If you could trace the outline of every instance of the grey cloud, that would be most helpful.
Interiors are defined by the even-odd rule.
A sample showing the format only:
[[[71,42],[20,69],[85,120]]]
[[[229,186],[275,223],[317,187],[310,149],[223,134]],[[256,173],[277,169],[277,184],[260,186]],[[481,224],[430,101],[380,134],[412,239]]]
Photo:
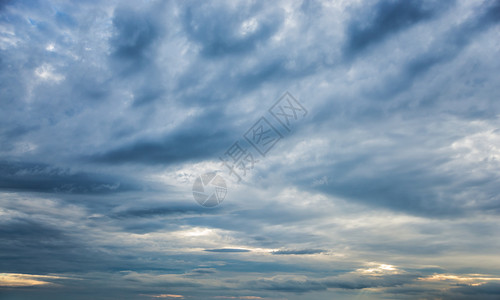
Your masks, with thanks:
[[[153,140],[149,141],[144,140],[135,142],[106,152],[89,157],[90,161],[112,164],[134,163],[157,164],[173,164],[181,162],[197,160],[203,158],[212,157],[223,150],[227,145],[229,138],[225,132],[219,132],[202,132],[180,133],[170,136],[163,140],[157,141]]]
[[[114,13],[113,24],[115,31],[113,36],[110,41],[113,48],[113,55],[115,58],[130,62],[134,71],[138,71],[147,58],[149,60],[152,54],[147,52],[158,38],[160,33],[159,25],[154,23],[155,20],[151,18],[148,14],[135,10],[130,7],[118,7]]]
[[[217,272],[213,269],[201,268],[197,269],[196,269],[192,271],[193,273],[202,274],[212,274]]]
[[[82,245],[69,236],[64,231],[42,223],[26,219],[17,219],[7,222],[3,221],[1,225],[0,234],[0,253],[2,269],[5,272],[36,274],[45,274],[53,272],[60,272],[81,270],[84,264],[88,264],[88,268],[96,268],[95,264],[99,259],[88,254],[83,250]]]
[[[185,8],[183,19],[183,24],[189,36],[202,45],[202,53],[208,57],[215,56],[223,56],[231,54],[237,54],[252,51],[258,44],[266,41],[279,27],[283,21],[282,13],[278,11],[266,12],[261,12],[262,8],[261,5],[253,4],[236,4],[237,7],[232,8],[213,2],[200,5],[192,5]],[[255,24],[251,23],[251,17],[255,17]],[[242,35],[241,30],[246,30],[249,32]],[[246,26],[244,22],[249,22]],[[241,28],[245,26],[249,29]]]
[[[314,254],[318,254],[326,252],[326,250],[318,249],[302,249],[300,250],[283,250],[273,251],[272,254],[275,255],[303,255]]]
[[[29,133],[37,130],[40,126],[28,126],[24,125],[14,126],[10,127],[6,124],[4,128],[0,130],[0,137],[3,142],[0,146],[0,151],[12,151],[16,142],[20,141],[23,137]]]
[[[63,169],[45,164],[20,162],[0,161],[0,189],[4,190],[17,191],[47,192],[52,193],[98,194],[114,193],[140,189],[140,185],[124,177],[80,172],[73,172],[68,169]]]
[[[429,46],[427,51],[416,56],[403,65],[400,72],[395,76],[387,79],[387,85],[383,86],[381,90],[371,89],[367,92],[379,98],[385,98],[392,97],[406,90],[421,76],[433,68],[437,66],[453,60],[476,38],[484,31],[498,23],[500,19],[498,16],[500,13],[500,4],[497,0],[491,3],[481,5],[475,13],[461,24],[445,32],[444,36],[436,40]]]
[[[112,217],[121,218],[130,218],[134,217],[141,218],[149,218],[157,216],[181,215],[188,214],[207,214],[214,213],[215,210],[207,210],[200,206],[196,205],[187,205],[184,203],[181,204],[163,207],[136,209],[131,209],[113,214]]]
[[[203,112],[196,116],[189,117],[170,132],[161,136],[142,138],[140,137],[133,141],[121,144],[106,150],[83,157],[85,161],[100,163],[111,164],[136,163],[150,165],[156,164],[171,165],[189,161],[195,161],[206,158],[218,159],[218,157],[225,149],[231,145],[240,133],[237,127],[225,125],[234,121],[234,117],[226,115],[224,111],[220,108],[214,107],[207,107]]]
[[[387,123],[387,127],[377,122],[382,134],[366,135],[359,132],[368,132],[365,125],[351,124],[357,130],[343,129],[335,129],[335,135],[345,137],[358,130],[359,136],[354,138],[352,144],[337,144],[331,148],[325,158],[329,163],[318,164],[310,162],[303,164],[300,171],[291,166],[286,178],[294,178],[294,182],[303,188],[321,192],[376,207],[424,216],[440,216],[459,217],[479,211],[486,211],[488,206],[492,209],[498,198],[495,196],[499,178],[495,175],[486,175],[480,178],[471,175],[470,167],[483,170],[479,163],[465,164],[453,158],[456,152],[451,146],[465,136],[448,134],[455,129],[439,131],[439,125],[407,126],[402,123],[396,128],[391,127],[392,122]],[[425,130],[432,128],[424,137],[413,131],[416,127]],[[369,141],[382,141],[377,146],[371,147]],[[325,177],[324,183],[314,184],[315,180]],[[468,202],[472,196],[476,204],[471,206]],[[383,167],[378,162],[384,161]]]
[[[235,253],[250,252],[250,250],[244,249],[237,249],[227,248],[223,248],[221,249],[205,249],[204,251],[210,252],[227,253]]]
[[[71,27],[69,28],[76,26],[77,24],[74,18],[70,15],[66,13],[61,11],[57,11],[55,15],[56,20],[58,24],[64,27]]]
[[[385,294],[389,297],[403,297],[407,299],[422,298],[427,298],[432,299],[436,298],[445,299],[458,299],[462,300],[469,299],[483,299],[490,300],[497,299],[500,292],[498,283],[494,282],[485,282],[479,285],[456,284],[445,290],[437,288],[422,289],[416,286],[401,286],[387,289]]]
[[[168,12],[167,3],[157,2],[151,2],[146,6],[139,9],[134,5],[124,4],[116,8],[113,15],[113,34],[108,41],[112,49],[112,53],[109,62],[111,67],[114,71],[113,78],[117,83],[125,89],[131,89],[134,93],[134,106],[140,106],[152,103],[162,98],[166,91],[162,70],[158,68],[156,61],[158,54],[158,47],[168,31],[167,24],[163,19],[171,17]]]
[[[311,280],[303,281],[292,280],[280,281],[266,280],[262,279],[251,283],[248,285],[253,289],[261,289],[275,291],[294,293],[304,293],[314,291],[319,291],[328,289],[326,285],[320,281]]]
[[[398,286],[410,283],[418,278],[420,276],[417,274],[398,274],[396,275],[370,276],[354,276],[351,278],[342,278],[342,275],[339,279],[328,280],[324,283],[330,288],[353,289],[361,289],[377,287],[391,287]]]
[[[58,281],[58,287],[0,288],[3,297],[53,299],[151,299],[153,295],[177,294],[193,300],[221,296],[327,300],[334,298],[432,298],[455,299],[496,297],[498,287],[494,284],[471,287],[440,280],[440,291],[417,277],[463,271],[488,276],[494,272],[498,221],[498,87],[497,30],[500,2],[384,1],[360,2],[279,1],[270,3],[225,1],[208,3],[149,1],[140,3],[12,1],[1,6],[0,23],[0,257],[2,272],[34,274],[59,273],[79,280]],[[265,158],[261,159],[244,182],[231,186],[221,207],[204,209],[191,198],[192,181],[183,180],[212,162],[235,141],[288,89],[311,113]],[[372,264],[393,264],[400,274],[368,276],[358,270]]]
[[[373,45],[379,43],[390,36],[423,21],[428,20],[455,1],[445,1],[441,2],[433,1],[403,1],[385,0],[378,2],[372,7],[355,10],[353,19],[348,26],[347,33],[347,40],[344,51],[345,57],[355,57],[361,52]]]
[[[262,289],[292,293],[305,293],[313,291],[319,291],[331,288],[337,289],[358,290],[369,288],[384,287],[392,287],[399,286],[410,283],[419,277],[418,275],[412,274],[373,276],[360,276],[347,274],[345,275],[341,275],[335,278],[322,280],[323,279],[291,280],[283,280],[263,279],[247,283],[253,289]]]
[[[469,299],[473,298],[478,299],[497,299],[500,295],[500,283],[494,282],[489,282],[476,286],[465,285],[460,287],[451,289],[450,292],[451,295],[446,295],[444,299]]]
[[[2,1],[0,4],[0,11],[2,10],[12,2],[13,1],[7,0],[6,1]]]

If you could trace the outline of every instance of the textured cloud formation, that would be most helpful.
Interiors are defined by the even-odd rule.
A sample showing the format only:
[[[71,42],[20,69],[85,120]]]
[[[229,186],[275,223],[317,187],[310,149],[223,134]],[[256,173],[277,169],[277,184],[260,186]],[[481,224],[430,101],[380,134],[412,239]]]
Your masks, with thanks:
[[[499,223],[500,205],[500,108],[498,100],[500,81],[500,1],[410,1],[388,0],[362,1],[276,1],[271,3],[246,1],[182,2],[148,1],[75,2],[18,0],[0,3],[0,298],[13,299],[351,299],[496,299],[500,297]],[[283,136],[264,157],[255,151],[255,165],[237,183],[220,160],[236,141],[252,150],[244,135],[263,116]],[[202,207],[193,199],[192,186],[198,174],[217,170],[229,185],[224,202],[215,208]],[[309,113],[287,129],[267,111],[288,91]]]

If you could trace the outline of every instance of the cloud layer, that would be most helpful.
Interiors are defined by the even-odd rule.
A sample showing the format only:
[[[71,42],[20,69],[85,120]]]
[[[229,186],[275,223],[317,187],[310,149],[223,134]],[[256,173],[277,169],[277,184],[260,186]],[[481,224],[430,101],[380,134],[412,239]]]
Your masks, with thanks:
[[[499,59],[500,1],[306,1],[265,2],[238,1],[120,2],[7,1],[0,4],[0,261],[0,298],[13,299],[154,299],[496,299],[500,296],[499,224],[500,200]],[[223,204],[210,209],[197,205],[191,190],[198,175],[217,170],[228,184]],[[287,91],[309,112],[285,127],[269,110]],[[235,141],[245,148],[247,163],[252,163],[238,183],[220,159],[230,157]],[[259,124],[269,124],[280,138],[263,157],[248,141],[249,134],[256,136]]]

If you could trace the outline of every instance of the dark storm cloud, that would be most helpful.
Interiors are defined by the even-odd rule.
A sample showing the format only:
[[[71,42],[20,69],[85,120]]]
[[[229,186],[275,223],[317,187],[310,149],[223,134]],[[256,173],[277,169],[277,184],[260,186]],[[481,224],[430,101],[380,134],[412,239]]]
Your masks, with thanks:
[[[136,72],[140,70],[152,59],[153,53],[150,52],[155,41],[159,38],[161,30],[160,25],[156,23],[154,18],[151,18],[151,14],[134,9],[131,7],[120,7],[115,10],[113,19],[114,33],[110,40],[113,51],[112,55],[117,59],[129,65],[126,67],[131,71]]]
[[[202,45],[202,53],[208,57],[215,56],[223,56],[233,54],[239,54],[251,51],[261,43],[265,43],[267,39],[275,33],[283,21],[283,14],[278,10],[270,12],[261,12],[263,7],[259,4],[247,4],[237,3],[235,8],[230,8],[220,3],[212,2],[187,6],[183,18],[183,23],[186,30],[190,37]],[[257,16],[255,21],[256,29],[250,18]]]
[[[427,52],[421,53],[404,64],[400,72],[397,76],[391,77],[380,92],[372,90],[369,92],[379,98],[383,98],[392,97],[408,89],[418,77],[428,72],[437,66],[453,60],[479,35],[484,31],[500,22],[500,1],[493,1],[493,2],[481,5],[473,15],[467,20],[444,33],[444,36],[434,41],[428,48]]]
[[[417,75],[433,66],[435,64],[454,59],[478,34],[499,22],[500,22],[500,1],[494,1],[494,2],[482,5],[478,8],[474,15],[463,23],[445,33],[444,38],[437,41],[429,47],[429,51],[418,57],[414,60],[410,61],[406,68],[407,73]]]
[[[0,189],[7,191],[26,191],[37,192],[60,193],[91,194],[102,194],[128,191],[138,189],[139,185],[130,180],[123,177],[79,172],[72,172],[67,169],[62,169],[45,164],[35,163],[18,162],[0,161]]]
[[[71,237],[64,231],[49,225],[27,219],[15,219],[10,221],[4,221],[0,222],[0,264],[3,272],[45,274],[55,272],[61,272],[82,270],[99,268],[99,261],[104,261],[94,254],[90,254],[88,248]]]
[[[117,218],[131,218],[135,217],[140,218],[149,218],[159,216],[179,215],[190,214],[209,214],[215,212],[214,210],[205,210],[202,206],[198,206],[188,205],[184,203],[180,204],[166,207],[162,207],[138,209],[130,209],[125,211],[119,212],[111,216]]]
[[[367,203],[392,209],[425,214],[454,214],[458,213],[457,208],[445,202],[441,202],[437,193],[432,190],[440,184],[446,185],[451,183],[451,179],[435,177],[435,178],[430,177],[425,171],[411,170],[405,171],[398,169],[391,172],[365,178],[347,179],[338,179],[333,183],[321,189],[327,192],[351,199]]]
[[[367,126],[375,126],[372,120],[364,120],[365,124],[350,123],[352,128],[335,128],[339,121],[329,121],[333,129],[327,129],[336,136],[351,136],[355,131],[359,133],[354,144],[337,143],[330,147],[325,159],[328,163],[317,164],[310,161],[302,165],[300,172],[292,172],[286,176],[295,180],[301,187],[324,192],[328,194],[374,206],[424,216],[461,216],[481,211],[493,211],[497,201],[499,176],[483,169],[488,163],[483,164],[478,162],[471,163],[456,159],[458,145],[468,137],[454,127],[440,130],[441,121],[423,126],[413,123],[417,118],[411,115],[414,113],[421,114],[413,109],[409,112],[399,110],[400,114],[411,117],[395,126],[393,122],[388,123],[377,121],[377,128],[371,127],[368,131]],[[470,172],[471,167],[485,172],[484,176],[476,177]],[[381,117],[390,120],[394,118],[392,114],[382,113]],[[472,197],[476,204],[472,206],[468,202]],[[370,147],[371,142],[379,145]],[[422,136],[417,132],[427,132]],[[325,179],[318,183],[319,178]]]
[[[317,71],[321,69],[321,63],[314,61],[313,62],[296,58],[291,59],[279,54],[271,59],[265,59],[256,67],[241,73],[238,79],[237,83],[240,88],[244,90],[250,90],[255,89],[262,85],[271,83],[278,84],[283,83],[290,80],[294,80],[307,77]],[[291,62],[295,63],[295,67],[292,69],[287,66]]]
[[[204,251],[210,252],[227,253],[235,253],[250,252],[250,250],[244,249],[238,249],[225,248],[221,249],[205,249]]]
[[[267,290],[284,292],[295,293],[304,293],[313,291],[317,291],[326,290],[327,286],[323,282],[319,281],[312,280],[300,281],[294,280],[278,281],[268,280],[262,279],[248,284],[249,288],[256,290]]]
[[[457,288],[452,289],[448,292],[452,295],[446,295],[444,299],[473,299],[471,298],[480,299],[497,299],[500,295],[500,283],[493,282],[489,282],[480,285],[474,286],[467,285],[461,286]]]
[[[200,274],[212,274],[217,272],[212,269],[196,269],[192,271],[192,272]]]
[[[411,282],[418,278],[418,275],[412,274],[404,274],[373,276],[368,276],[347,274],[345,275],[341,275],[335,278],[323,280],[321,279],[294,280],[275,280],[263,279],[249,283],[252,289],[262,289],[292,293],[305,293],[313,291],[318,291],[325,290],[329,288],[337,289],[356,290],[381,287],[393,287],[403,285]]]
[[[299,50],[292,51],[285,45],[276,45],[270,41],[274,35],[278,35],[284,21],[284,12],[280,8],[253,3],[239,3],[232,7],[225,5],[209,3],[203,5],[189,6],[183,7],[182,21],[184,29],[195,45],[201,46],[201,55],[176,81],[176,91],[184,104],[222,107],[231,102],[237,102],[246,95],[250,94],[261,86],[272,84],[281,85],[288,80],[307,77],[315,72],[321,64],[317,60],[301,56]],[[217,72],[214,72],[214,63],[217,63]],[[249,64],[252,60],[258,62]]]
[[[417,274],[397,274],[393,275],[373,276],[352,276],[352,278],[341,278],[344,277],[349,277],[347,276],[341,276],[337,279],[328,280],[324,283],[330,288],[353,289],[361,289],[377,287],[390,287],[402,285],[409,283],[417,279],[420,276]]]
[[[454,3],[454,1],[415,1],[386,0],[377,2],[373,7],[365,7],[352,13],[355,15],[348,26],[346,34],[347,40],[344,50],[344,56],[353,58],[371,46],[381,42],[392,35],[393,35],[420,22],[431,19]]]
[[[378,207],[382,207],[397,211],[401,211],[418,215],[435,216],[457,216],[469,213],[473,210],[480,209],[483,205],[494,202],[497,185],[499,178],[495,176],[479,180],[465,176],[458,170],[454,174],[438,172],[439,166],[444,166],[449,162],[445,159],[441,161],[437,159],[432,161],[416,159],[405,163],[400,161],[387,169],[374,172],[375,168],[371,160],[365,160],[359,156],[353,161],[346,160],[342,163],[331,165],[329,169],[325,168],[323,172],[329,178],[328,182],[313,188],[327,193]],[[482,204],[472,207],[466,206],[467,198],[463,196],[473,192],[475,200]],[[356,171],[365,168],[365,174],[352,177],[348,174]],[[303,183],[309,186],[312,179]],[[445,198],[442,194],[447,193]]]
[[[230,257],[229,256],[230,252],[226,253],[212,253],[212,255],[218,259],[223,258],[226,264],[217,267],[217,270],[227,272],[254,272],[261,273],[266,275],[280,273],[285,274],[289,273],[292,274],[296,272],[309,273],[313,273],[318,270],[314,267],[303,264],[299,265],[287,263],[273,262],[265,262],[242,260],[233,259],[236,255],[236,258],[240,257],[240,254],[243,258],[245,255],[236,253]]]
[[[36,131],[40,126],[31,126],[21,125],[10,127],[6,124],[5,127],[0,130],[0,139],[4,142],[0,144],[0,151],[11,151],[14,147],[13,145],[18,141],[31,132]]]
[[[374,156],[385,156],[384,152],[372,151],[368,148],[352,158],[345,157],[337,164],[331,166],[331,171],[325,171],[331,180],[317,189],[331,194],[374,205],[423,215],[459,215],[475,209],[485,209],[496,201],[498,176],[487,176],[481,179],[469,177],[466,169],[444,173],[439,170],[452,162],[449,154],[440,155],[434,154],[420,158],[414,157],[406,161],[400,161],[386,164],[383,169],[373,173],[375,167],[370,163]],[[411,90],[413,85],[425,83],[424,75],[433,69],[455,60],[469,45],[477,40],[478,36],[499,22],[499,1],[482,3],[463,21],[444,31],[443,36],[435,39],[425,51],[405,61],[396,75],[390,75],[383,79],[376,88],[366,89],[360,94],[367,99],[367,103],[361,102],[356,108],[359,112],[347,112],[359,122],[383,118],[391,118],[393,114],[420,114],[424,111],[434,114],[440,114],[437,108],[468,118],[475,119],[481,118],[496,119],[496,109],[491,109],[491,105],[495,106],[494,96],[489,95],[477,100],[489,104],[481,105],[448,99],[444,103],[440,96],[443,87],[428,87],[426,105],[432,104],[432,109],[423,107],[421,111],[410,108],[406,105],[394,105],[394,99],[402,93]],[[387,149],[388,153],[406,152],[410,154],[412,149],[426,149],[425,143],[434,138],[428,134],[426,139],[419,145],[414,142],[420,138],[413,136],[407,140],[400,135],[397,148]],[[434,137],[444,147],[452,143],[455,138],[448,134],[444,138]],[[462,195],[472,195],[479,204],[472,208],[466,205],[467,198]],[[349,175],[352,171],[358,173],[352,179]],[[414,96],[407,100],[397,99],[401,101],[414,101]],[[318,171],[318,165],[314,170],[310,169],[311,174]],[[374,99],[383,102],[374,104]],[[363,117],[362,113],[368,115],[369,119]],[[385,128],[389,133],[393,128]],[[326,109],[319,114],[327,113]],[[362,174],[356,172],[363,169]]]
[[[143,56],[145,51],[157,37],[157,33],[154,25],[145,16],[138,15],[131,9],[120,8],[115,11],[115,15],[113,20],[113,24],[116,30],[116,34],[111,41],[114,47],[114,53],[112,54],[119,58],[130,59],[136,59]]]
[[[186,274],[187,277],[193,277],[191,278],[210,276],[215,276],[214,274],[218,273],[217,272],[216,270],[207,268],[198,268],[200,269],[196,269],[192,270],[189,274]]]
[[[168,30],[167,23],[163,21],[166,3],[153,2],[147,6],[139,9],[135,6],[125,4],[116,8],[113,14],[113,34],[108,41],[112,49],[110,64],[115,73],[115,79],[124,81],[119,83],[126,88],[131,88],[134,92],[134,105],[139,106],[151,103],[161,99],[165,92],[162,73],[155,61],[159,45]]]
[[[258,295],[263,298],[313,299],[350,298],[433,298],[456,299],[497,297],[497,283],[461,287],[456,281],[423,282],[417,278],[461,270],[487,274],[496,271],[498,212],[498,86],[497,30],[500,2],[436,1],[381,1],[359,3],[307,1],[249,2],[157,2],[125,3],[12,1],[0,7],[0,253],[1,272],[40,274],[58,272],[80,280],[58,282],[60,286],[9,288],[7,298],[66,299],[72,295],[86,299],[147,299],[172,293],[196,300],[220,296]],[[230,188],[222,206],[207,210],[192,200],[192,179],[208,168],[234,142],[288,89],[312,113],[251,171],[246,180]]]
[[[441,299],[452,300],[457,299],[461,300],[474,299],[481,299],[490,300],[497,299],[500,294],[500,287],[498,283],[494,282],[484,282],[478,285],[463,284],[459,283],[445,290],[439,288],[426,290],[413,286],[402,286],[388,289],[386,294],[395,296],[404,295],[407,299],[418,298]]]
[[[52,228],[47,227],[43,224],[38,223],[30,220],[24,219],[20,219],[10,222],[3,222],[0,230],[2,238],[4,239],[3,246],[6,247],[15,244],[11,242],[13,242],[17,237],[17,242],[26,243],[43,243],[43,241],[60,240],[64,239],[64,234],[59,230]],[[33,236],[38,236],[42,239],[33,239]]]
[[[0,231],[0,236],[2,240],[1,246],[2,250],[3,266],[5,269],[7,266],[7,259],[10,258],[17,260],[26,258],[26,252],[35,253],[39,252],[42,257],[44,251],[64,252],[68,248],[76,247],[73,243],[69,242],[62,231],[47,226],[30,220],[20,219],[7,222],[3,222]]]
[[[15,273],[38,274],[61,273],[74,273],[83,274],[95,272],[117,272],[131,270],[141,271],[146,270],[154,270],[160,272],[182,273],[182,269],[169,267],[165,264],[158,264],[158,257],[152,257],[146,260],[139,259],[144,253],[135,251],[124,245],[115,245],[100,246],[90,241],[88,236],[93,226],[82,229],[76,224],[72,227],[62,226],[56,223],[50,224],[41,220],[35,221],[28,218],[15,218],[8,220],[0,220],[0,266],[3,272]],[[80,224],[85,224],[87,221],[76,216],[70,222],[78,220]],[[187,268],[192,269],[194,265],[188,264]],[[32,215],[40,213],[36,211]]]
[[[212,157],[221,152],[227,146],[230,141],[227,133],[222,131],[214,131],[207,128],[205,132],[201,131],[189,131],[179,132],[160,140],[140,140],[106,152],[101,154],[97,154],[90,157],[90,161],[112,164],[134,163],[153,164],[172,164]]]

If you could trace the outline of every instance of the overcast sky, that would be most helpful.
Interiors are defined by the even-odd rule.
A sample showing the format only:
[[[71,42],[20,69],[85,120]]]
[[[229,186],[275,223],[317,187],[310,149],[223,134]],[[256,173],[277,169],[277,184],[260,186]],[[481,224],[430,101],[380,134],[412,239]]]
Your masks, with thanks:
[[[500,299],[500,1],[391,1],[128,1],[25,1],[0,1],[0,299],[290,299]],[[227,194],[222,204],[208,209],[196,203],[191,190],[198,176],[214,170],[227,183]],[[255,160],[239,182],[222,162],[236,142]],[[275,138],[269,138],[264,156],[246,140],[260,124],[272,126]],[[298,108],[288,127],[273,116],[273,105],[282,98]]]

